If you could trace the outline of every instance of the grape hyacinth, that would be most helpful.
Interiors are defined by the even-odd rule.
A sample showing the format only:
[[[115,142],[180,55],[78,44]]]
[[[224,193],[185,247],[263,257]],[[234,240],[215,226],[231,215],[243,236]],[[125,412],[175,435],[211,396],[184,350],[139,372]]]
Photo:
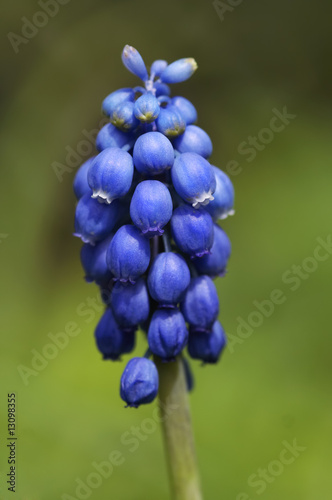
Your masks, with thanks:
[[[219,300],[213,279],[225,275],[231,250],[230,241],[217,222],[233,213],[234,193],[232,183],[225,173],[209,162],[213,147],[209,135],[197,125],[197,110],[189,100],[181,96],[171,96],[170,84],[186,81],[198,68],[193,58],[180,59],[170,64],[163,60],[153,61],[149,73],[144,61],[136,49],[127,45],[121,54],[124,66],[142,81],[141,86],[116,90],[102,101],[102,111],[110,120],[97,134],[95,155],[83,163],[74,178],[74,190],[77,200],[74,234],[82,239],[81,260],[87,282],[97,283],[106,307],[95,331],[96,344],[104,359],[117,360],[134,349],[136,332],[140,327],[146,337],[147,346],[146,355],[132,358],[127,364],[121,377],[120,394],[127,406],[133,407],[152,402],[158,393],[160,383],[156,363],[173,363],[179,355],[186,372],[188,389],[193,385],[189,361],[182,353],[186,347],[188,356],[204,363],[217,363],[226,342],[225,332],[218,320]]]

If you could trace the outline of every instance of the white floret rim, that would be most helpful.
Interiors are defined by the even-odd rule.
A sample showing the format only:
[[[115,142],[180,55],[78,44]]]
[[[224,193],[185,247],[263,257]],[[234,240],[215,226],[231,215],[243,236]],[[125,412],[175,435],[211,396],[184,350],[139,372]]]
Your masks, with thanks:
[[[94,199],[97,199],[98,202],[103,203],[111,204],[114,199],[108,194],[104,191],[102,190],[98,190],[100,191],[94,191],[92,195],[93,200]]]
[[[208,205],[209,202],[214,200],[214,198],[210,189],[208,192],[204,192],[194,198],[193,198],[190,200],[193,207],[193,208],[197,209],[201,207],[202,206],[204,206]]]

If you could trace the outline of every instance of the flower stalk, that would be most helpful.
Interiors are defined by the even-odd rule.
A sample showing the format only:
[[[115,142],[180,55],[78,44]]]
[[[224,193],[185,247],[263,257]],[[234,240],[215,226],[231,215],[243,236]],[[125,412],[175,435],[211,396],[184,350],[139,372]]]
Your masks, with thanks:
[[[196,457],[187,389],[185,374],[182,359],[178,356],[174,362],[164,363],[157,356],[155,359],[159,374],[159,405],[167,464],[172,493],[172,500],[203,500]]]

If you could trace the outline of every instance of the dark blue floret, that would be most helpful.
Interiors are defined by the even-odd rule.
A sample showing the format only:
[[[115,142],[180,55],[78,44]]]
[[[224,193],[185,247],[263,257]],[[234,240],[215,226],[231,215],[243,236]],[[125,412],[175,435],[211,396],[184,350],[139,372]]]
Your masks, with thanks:
[[[93,245],[97,242],[102,240],[109,236],[118,221],[119,215],[119,205],[117,200],[110,205],[102,204],[92,198],[89,193],[83,196],[79,201],[76,208],[75,217],[75,231],[74,235],[81,238],[84,243],[89,243]]]
[[[134,330],[128,332],[123,332],[119,327],[110,308],[107,308],[96,328],[95,333],[95,337],[98,349],[102,353],[105,360],[109,359],[112,360],[118,360],[121,355],[132,351],[135,344],[135,335]]]
[[[152,402],[155,398],[157,394],[159,386],[159,380],[157,368],[151,360],[144,358],[135,357],[129,361],[121,377],[120,390],[121,398],[126,402],[129,407],[137,407],[142,404],[146,404]]]
[[[173,306],[182,300],[184,293],[190,282],[190,271],[183,257],[172,252],[165,252],[159,254],[154,260],[150,269],[148,277],[148,283],[149,291],[153,299],[158,302],[160,306],[165,307]]]
[[[155,131],[148,132],[140,136],[137,140],[134,147],[133,154],[134,165],[139,172],[143,174],[157,175],[172,167],[174,160],[174,151],[171,142],[162,133]]]
[[[109,204],[115,199],[122,197],[127,194],[131,186],[134,172],[134,168],[132,156],[128,153],[118,148],[107,148],[99,153],[89,168],[88,177],[88,183],[93,192],[92,197],[97,199],[101,202],[105,202]]]
[[[108,123],[100,130],[97,136],[96,141],[96,149],[100,152],[107,148],[122,148],[127,151],[131,148],[134,142],[135,138],[130,132],[124,132],[116,127],[112,124]]]
[[[201,276],[192,279],[189,286],[186,291],[184,299],[181,303],[181,310],[186,321],[197,330],[206,332],[211,330],[213,324],[218,317],[219,309],[219,301],[216,288],[210,277],[206,276]]]
[[[165,361],[169,361],[174,360],[177,355],[181,352],[187,343],[188,339],[188,333],[185,321],[181,313],[178,309],[159,309],[152,316],[148,332],[148,339],[149,347],[152,353],[158,356]]]
[[[131,88],[123,88],[113,92],[105,98],[102,104],[102,109],[106,116],[110,116],[118,105],[126,101],[134,102],[135,94],[134,90]]]
[[[165,108],[161,108],[157,119],[156,124],[158,131],[170,138],[176,137],[184,132],[186,124],[180,112],[174,105],[169,105]]]
[[[181,153],[185,153],[189,152],[198,154],[205,158],[209,158],[211,156],[213,148],[211,139],[206,132],[199,127],[195,125],[189,125],[186,129],[183,134],[177,137],[174,141],[174,145],[175,149]]]
[[[115,278],[123,282],[129,281],[133,283],[142,275],[144,274],[148,267],[150,262],[150,249],[149,240],[142,235],[139,229],[131,225],[124,225],[116,232],[111,242],[107,252],[107,260],[108,266]]]
[[[219,321],[216,321],[213,326],[212,331],[207,333],[205,332],[196,331],[193,329],[190,330],[188,345],[188,352],[192,358],[201,360],[205,363],[209,363],[213,364],[217,362],[227,342],[226,335]]]
[[[216,224],[214,224],[214,241],[210,253],[200,258],[194,260],[193,262],[199,274],[204,274],[208,275],[212,278],[215,278],[219,276],[225,276],[227,264],[231,253],[231,244],[229,239],[225,232]]]
[[[162,182],[155,180],[147,180],[138,184],[132,197],[130,208],[130,216],[136,227],[140,229],[145,236],[149,237],[158,236],[164,232],[163,228],[169,221],[171,219],[173,207],[172,200],[169,190]]]
[[[197,153],[187,152],[176,157],[171,172],[172,181],[176,191],[182,199],[196,208],[207,205],[213,198],[213,194],[216,187],[216,180],[214,172],[209,162]]]
[[[83,163],[78,170],[75,176],[73,183],[73,187],[75,195],[78,200],[85,194],[89,193],[92,194],[92,191],[88,183],[87,177],[88,175],[88,171],[95,158],[95,155]]]
[[[145,281],[143,278],[139,278],[135,284],[116,282],[113,287],[110,302],[114,315],[119,325],[124,329],[130,329],[139,325],[147,320],[150,312],[149,297]]]
[[[174,210],[171,222],[172,235],[175,242],[181,251],[187,254],[192,258],[202,256],[209,253],[213,243],[213,222],[210,214],[203,209],[195,209],[188,205],[182,205]]]
[[[234,208],[233,210],[234,203],[234,190],[233,185],[231,181],[227,175],[217,167],[213,166],[213,170],[215,174],[216,180],[216,188],[214,194],[214,200],[209,203],[207,210],[215,221],[226,218],[229,215],[234,215]]]
[[[89,244],[84,244],[81,249],[81,262],[86,274],[85,278],[87,282],[91,282],[96,281],[96,283],[100,285],[107,284],[112,278],[112,274],[107,265],[106,256],[107,250],[113,235],[112,235],[104,240],[98,243],[94,246]]]

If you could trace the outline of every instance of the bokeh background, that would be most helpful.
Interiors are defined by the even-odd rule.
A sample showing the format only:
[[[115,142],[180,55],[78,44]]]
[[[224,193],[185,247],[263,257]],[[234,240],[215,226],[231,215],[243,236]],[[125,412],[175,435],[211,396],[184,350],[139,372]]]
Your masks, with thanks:
[[[330,98],[331,52],[331,3],[325,0],[315,4],[307,0],[243,1],[219,14],[211,1],[140,1],[72,0],[60,6],[57,14],[14,51],[7,34],[11,32],[21,35],[22,26],[41,9],[36,1],[5,2],[0,22],[2,30],[1,175],[0,251],[1,259],[1,448],[1,499],[46,500],[76,498],[77,477],[84,481],[94,470],[92,463],[104,461],[113,450],[120,450],[126,460],[86,498],[126,500],[167,500],[169,493],[160,430],[144,435],[135,453],[121,443],[121,436],[152,416],[154,405],[126,411],[118,395],[119,379],[125,363],[103,363],[94,345],[93,329],[101,313],[95,286],[84,282],[79,260],[80,241],[72,237],[75,200],[71,188],[76,166],[65,172],[60,183],[52,167],[55,161],[70,167],[66,158],[68,147],[76,151],[85,131],[99,126],[101,101],[111,90],[139,83],[122,65],[120,55],[126,42],[137,47],[149,65],[156,57],[171,61],[183,57],[195,57],[200,68],[190,81],[174,87],[174,94],[186,95],[199,109],[199,125],[208,131],[214,143],[213,163],[224,169],[234,159],[242,170],[232,177],[236,191],[236,215],[222,224],[232,240],[233,252],[227,277],[218,281],[221,304],[220,318],[231,339],[219,365],[203,367],[193,362],[196,387],[190,398],[205,499],[330,499],[332,495],[330,472],[332,459],[331,444],[331,254],[323,261],[304,261],[312,270],[294,284],[292,267],[314,255],[318,237],[326,241],[331,233],[331,102]],[[13,390],[17,396],[17,494],[6,491],[6,398]],[[69,322],[75,322],[81,332],[43,368],[27,375],[25,386],[17,366],[32,368],[33,348],[40,353],[50,341],[48,334],[61,333]],[[286,108],[295,118],[249,161],[238,146],[268,126],[275,110]],[[274,289],[281,289],[285,301],[241,339],[238,331],[239,317],[245,320]],[[303,449],[292,463],[281,468],[275,462],[287,443],[296,441]],[[263,494],[247,480],[260,468],[269,470]],[[136,351],[139,356],[145,349],[141,337]]]

